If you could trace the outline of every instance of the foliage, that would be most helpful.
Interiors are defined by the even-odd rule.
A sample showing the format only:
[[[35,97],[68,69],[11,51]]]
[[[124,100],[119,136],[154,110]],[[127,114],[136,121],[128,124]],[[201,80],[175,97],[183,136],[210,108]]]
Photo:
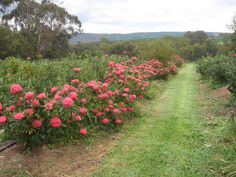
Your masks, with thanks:
[[[41,55],[45,57],[52,58],[57,58],[55,57],[66,55],[69,49],[68,40],[75,34],[79,33],[81,30],[81,23],[77,17],[72,15],[67,12],[64,8],[60,7],[49,0],[44,0],[40,3],[32,0],[22,0],[18,2],[12,1],[10,2],[15,4],[16,7],[9,12],[4,14],[1,19],[3,21],[4,25],[11,26],[11,29],[18,30],[21,35],[30,45],[34,50],[34,55]],[[9,6],[12,5],[8,3],[5,5]],[[14,56],[14,51],[12,51],[12,55]],[[24,56],[19,53],[20,56],[24,57]],[[14,20],[14,23],[11,21]]]
[[[236,15],[234,15],[233,19],[232,17],[232,22],[229,26],[229,29],[234,32],[233,33],[231,36],[232,48],[232,50],[236,50]]]
[[[184,36],[185,37],[190,39],[192,45],[198,43],[202,44],[203,43],[209,38],[207,34],[208,33],[203,32],[205,31],[201,31],[191,32],[189,31],[185,33]]]
[[[29,147],[38,146],[42,144],[49,144],[54,143],[63,138],[67,142],[79,137],[86,135],[91,129],[98,128],[108,129],[117,127],[126,119],[134,116],[139,111],[135,109],[135,102],[139,99],[143,99],[143,93],[149,88],[149,79],[160,79],[176,73],[176,66],[170,62],[165,66],[157,60],[151,60],[138,64],[136,56],[130,59],[112,56],[111,58],[105,57],[99,62],[94,60],[91,66],[91,59],[83,60],[69,60],[46,62],[48,61],[36,61],[32,63],[13,58],[10,58],[2,62],[1,77],[2,86],[0,91],[1,95],[1,100],[0,109],[1,113],[0,120],[1,127],[5,129],[6,136],[23,143]],[[113,59],[121,62],[108,61]]]
[[[10,56],[21,56],[26,58],[32,56],[33,52],[33,48],[30,44],[24,37],[23,35],[16,31],[12,31],[8,26],[1,26],[0,29],[0,44],[1,42],[0,49],[0,58],[4,58]]]
[[[234,94],[236,97],[236,54],[232,54],[228,56],[223,55],[214,57],[207,57],[202,59],[198,61],[198,65],[197,69],[200,74],[207,78],[213,80],[211,81],[216,82],[220,84],[227,85],[230,92]]]
[[[137,50],[134,44],[130,42],[117,42],[111,45],[110,46],[106,52],[107,54],[112,55],[126,55],[130,57],[131,56],[137,56]]]
[[[87,43],[80,43],[72,47],[72,52],[81,55],[89,55],[94,56],[103,53],[120,55],[137,56],[144,60],[150,58],[158,58],[161,62],[171,61],[175,61],[175,55],[178,54],[183,58],[188,59],[186,60],[194,61],[207,56],[214,56],[220,53],[228,53],[231,49],[230,45],[229,38],[221,39],[212,36],[210,37],[204,38],[204,40],[193,40],[197,42],[191,43],[191,38],[187,37],[165,37],[157,39],[152,39],[136,41],[124,41],[110,42],[106,40],[103,40],[99,42]],[[199,32],[190,32],[194,34]],[[198,39],[198,34],[196,39]]]

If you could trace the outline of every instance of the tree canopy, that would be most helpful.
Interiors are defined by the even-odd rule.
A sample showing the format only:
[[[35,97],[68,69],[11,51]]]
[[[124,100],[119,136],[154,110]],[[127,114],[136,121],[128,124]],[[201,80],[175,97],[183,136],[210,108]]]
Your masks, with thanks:
[[[42,0],[41,3],[31,0],[4,0],[0,2],[2,15],[1,20],[1,29],[4,26],[10,28],[12,33],[20,33],[24,38],[27,41],[31,44],[35,55],[39,55],[51,58],[59,56],[66,53],[69,48],[68,41],[72,36],[81,32],[81,23],[78,17],[70,14],[63,8],[54,3],[50,0]],[[5,36],[0,36],[2,39]],[[11,6],[14,4],[14,7]]]

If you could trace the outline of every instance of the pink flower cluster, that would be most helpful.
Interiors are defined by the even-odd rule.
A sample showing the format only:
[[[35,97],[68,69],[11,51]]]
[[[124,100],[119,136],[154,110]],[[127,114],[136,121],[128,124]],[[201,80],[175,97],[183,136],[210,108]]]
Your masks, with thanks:
[[[79,76],[80,68],[74,68],[73,70],[75,78],[74,78],[60,89],[56,86],[52,87],[47,93],[44,92],[37,94],[33,92],[23,92],[22,86],[18,84],[15,84],[10,87],[10,92],[14,98],[8,103],[0,103],[0,125],[8,125],[13,123],[34,129],[33,133],[38,131],[45,136],[48,134],[47,129],[52,129],[55,131],[59,129],[63,130],[68,129],[72,132],[77,132],[82,135],[86,135],[91,127],[101,126],[112,127],[120,125],[126,118],[131,116],[135,109],[134,105],[137,100],[142,99],[144,91],[150,86],[149,79],[154,79],[162,77],[165,73],[172,74],[176,72],[176,66],[170,62],[164,67],[163,65],[159,60],[153,59],[138,65],[136,62],[139,58],[133,57],[126,62],[116,63],[112,61],[108,63],[107,71],[104,77],[104,81],[98,81],[92,80],[86,83],[81,82],[77,77]],[[30,138],[31,134],[28,135]]]

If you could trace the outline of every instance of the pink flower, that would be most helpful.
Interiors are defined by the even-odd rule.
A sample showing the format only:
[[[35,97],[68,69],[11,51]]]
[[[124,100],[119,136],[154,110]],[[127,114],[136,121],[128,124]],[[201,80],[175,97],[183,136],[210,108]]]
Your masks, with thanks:
[[[101,99],[108,99],[109,97],[109,95],[105,93],[104,94],[100,94],[99,97]]]
[[[16,102],[17,106],[20,107],[21,105],[22,100],[23,100],[21,96]]]
[[[53,87],[52,89],[51,87],[51,93],[53,93],[57,92],[58,88],[57,87]]]
[[[5,124],[6,120],[7,120],[6,116],[0,116],[0,124]]]
[[[87,113],[87,109],[86,108],[82,108],[81,107],[80,112],[82,115],[86,115]]]
[[[24,114],[22,113],[17,113],[14,115],[14,119],[17,120],[22,120],[24,118]]]
[[[56,94],[54,97],[54,100],[58,101],[63,99],[62,98],[60,95]]]
[[[236,53],[234,54],[231,55],[235,57],[236,57]]]
[[[79,80],[77,79],[73,79],[71,82],[75,84],[79,84]]]
[[[131,100],[135,100],[136,99],[136,95],[134,94],[132,94],[131,96],[130,94],[130,98]]]
[[[120,83],[124,83],[124,80],[120,79],[119,80],[118,82]]]
[[[98,111],[98,109],[93,109],[92,112],[96,114]]]
[[[116,114],[120,114],[120,110],[116,108],[112,111]]]
[[[128,111],[131,112],[135,111],[134,110],[134,108],[132,107],[128,107]]]
[[[74,100],[77,100],[77,93],[75,92],[70,92],[70,93],[69,97]]]
[[[44,93],[40,93],[38,96],[38,99],[45,99],[46,98],[46,94],[43,92]]]
[[[113,67],[115,66],[115,63],[111,61],[110,63],[109,61],[108,67],[112,68]]]
[[[109,119],[107,118],[105,118],[102,120],[103,124],[107,125],[109,123]]]
[[[62,89],[63,92],[68,92],[69,91],[71,86],[69,84],[65,84]]]
[[[119,77],[120,79],[124,79],[125,78],[124,75],[120,75]]]
[[[110,109],[113,109],[115,107],[112,105],[108,105]]]
[[[95,115],[96,117],[100,117],[104,114],[101,112],[96,112]]]
[[[119,118],[115,119],[115,123],[117,124],[121,124],[122,120],[121,122],[121,119],[117,119]]]
[[[24,112],[31,117],[34,113],[34,110],[31,108],[29,108],[24,111]]]
[[[104,83],[102,86],[103,90],[107,90],[108,88],[108,83]]]
[[[110,111],[109,107],[107,107],[103,110],[105,110],[105,112],[109,112]]]
[[[123,93],[122,96],[127,97],[129,95],[127,93]]]
[[[80,134],[85,135],[87,134],[87,130],[84,128],[80,130]]]
[[[72,70],[76,73],[79,73],[81,69],[79,68],[75,68]]]
[[[113,93],[115,94],[113,95],[119,95],[120,91],[119,93],[119,90],[115,90]]]
[[[35,107],[39,107],[39,101],[37,99],[33,99],[32,102],[33,106]]]
[[[131,60],[133,61],[135,61],[139,58],[136,57],[132,57]]]
[[[14,111],[15,110],[15,106],[14,105],[10,105],[12,106],[6,107],[6,111],[11,112],[9,111]]]
[[[33,99],[34,97],[34,93],[32,92],[29,92],[25,93],[25,98],[28,99]]]
[[[42,121],[40,120],[35,119],[35,121],[34,119],[31,123],[31,126],[36,129],[41,127],[42,125]]]
[[[98,85],[94,85],[93,88],[95,90],[99,90],[99,86]]]
[[[63,101],[63,104],[64,108],[69,108],[73,106],[74,102],[70,97],[66,97]]]
[[[22,90],[22,89],[21,85],[17,84],[12,84],[14,85],[11,85],[10,89],[10,93],[14,95],[21,92]]]
[[[0,104],[0,111],[2,111],[3,107],[1,103]]]
[[[138,97],[141,101],[143,98],[143,96],[141,95]]]
[[[129,88],[124,88],[124,92],[128,93],[129,92]]]
[[[49,102],[45,104],[45,108],[48,110],[52,110],[53,108],[53,103],[51,102]]]
[[[75,115],[75,118],[77,121],[81,121],[82,120],[81,116],[77,115],[76,117]]]
[[[110,99],[108,102],[109,105],[112,105],[113,103],[112,99],[111,101]]]
[[[106,92],[107,95],[112,96],[113,94],[113,92],[109,90],[107,91]]]
[[[51,118],[50,123],[52,127],[57,128],[61,126],[62,124],[62,122],[60,118],[56,117],[52,118],[52,120]]]
[[[88,101],[84,98],[81,99],[82,104],[84,104]]]
[[[122,113],[123,112],[127,112],[127,108],[121,108]]]

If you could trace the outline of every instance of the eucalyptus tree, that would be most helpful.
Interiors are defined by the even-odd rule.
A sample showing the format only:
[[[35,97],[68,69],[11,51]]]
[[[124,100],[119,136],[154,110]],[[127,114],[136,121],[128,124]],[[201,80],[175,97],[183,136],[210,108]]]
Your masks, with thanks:
[[[11,3],[16,3],[16,6],[9,13],[5,13],[2,17],[3,20],[15,30],[19,31],[32,45],[36,54],[48,57],[57,57],[67,52],[69,48],[68,40],[74,35],[81,32],[81,23],[77,16],[71,15],[65,8],[61,7],[54,3],[50,0],[42,0],[41,3],[36,1],[30,0],[13,0],[7,0],[9,1],[3,4],[9,7]]]

